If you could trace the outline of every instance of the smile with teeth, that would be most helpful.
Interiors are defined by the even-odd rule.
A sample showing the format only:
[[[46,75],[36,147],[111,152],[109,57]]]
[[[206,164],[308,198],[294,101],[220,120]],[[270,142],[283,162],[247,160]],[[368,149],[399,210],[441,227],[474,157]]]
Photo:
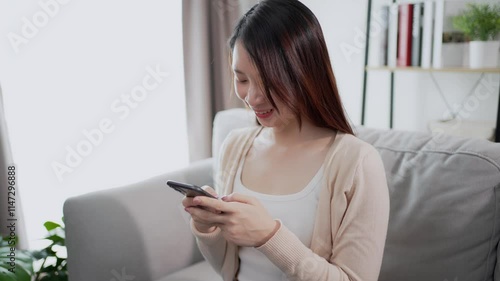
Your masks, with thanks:
[[[255,111],[256,114],[265,114],[269,113],[274,109],[270,109],[266,111]]]

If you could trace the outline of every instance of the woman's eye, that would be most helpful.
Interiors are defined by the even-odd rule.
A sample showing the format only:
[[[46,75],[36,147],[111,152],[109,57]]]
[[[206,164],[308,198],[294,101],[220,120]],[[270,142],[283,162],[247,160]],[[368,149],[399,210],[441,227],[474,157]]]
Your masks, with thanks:
[[[237,79],[237,82],[241,83],[245,83],[249,80],[243,79],[239,80],[241,79]]]

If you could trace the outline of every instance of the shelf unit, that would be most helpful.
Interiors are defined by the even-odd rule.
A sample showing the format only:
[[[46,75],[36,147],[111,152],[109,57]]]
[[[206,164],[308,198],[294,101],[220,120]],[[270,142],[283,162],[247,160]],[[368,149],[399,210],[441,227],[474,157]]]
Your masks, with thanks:
[[[408,71],[431,72],[450,72],[473,73],[500,73],[500,68],[484,68],[474,69],[462,67],[448,68],[432,68],[410,67],[389,67],[385,66],[381,67],[374,67],[366,66],[365,69],[369,71]]]
[[[363,85],[362,96],[362,108],[361,125],[365,124],[366,99],[367,93],[367,80],[368,72],[373,71],[386,71],[390,72],[390,107],[389,126],[392,130],[393,126],[394,100],[394,76],[395,72],[403,71],[418,72],[426,72],[432,74],[436,72],[471,73],[480,73],[482,74],[478,81],[482,78],[484,74],[489,73],[496,74],[496,73],[500,74],[500,68],[488,68],[474,69],[463,67],[435,68],[409,67],[390,67],[386,66],[378,67],[374,67],[368,66],[368,59],[369,53],[371,13],[372,7],[372,0],[368,0],[366,38]],[[495,142],[500,142],[500,86],[499,91],[497,115],[495,130]],[[434,76],[432,80],[436,83]],[[393,0],[393,4],[397,2]],[[477,85],[473,88],[474,90]]]

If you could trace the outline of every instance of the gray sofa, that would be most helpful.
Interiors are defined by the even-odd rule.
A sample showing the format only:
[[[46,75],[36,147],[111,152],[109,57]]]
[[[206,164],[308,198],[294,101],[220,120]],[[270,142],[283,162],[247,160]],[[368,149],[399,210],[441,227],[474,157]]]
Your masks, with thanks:
[[[483,140],[458,138],[444,135],[434,136],[423,133],[379,130],[357,127],[357,135],[377,148],[383,159],[389,183],[391,203],[390,220],[383,262],[379,280],[390,281],[500,281],[500,145]],[[120,281],[124,280],[151,281],[169,281],[220,280],[200,254],[188,226],[189,217],[184,213],[181,203],[182,196],[166,187],[165,183],[168,178],[200,185],[212,183],[212,160],[208,159],[193,164],[186,168],[127,186],[88,194],[68,199],[64,205],[70,281]],[[229,131],[234,128],[254,125],[254,118],[244,108],[219,112],[214,122],[213,148],[215,155],[222,141]]]

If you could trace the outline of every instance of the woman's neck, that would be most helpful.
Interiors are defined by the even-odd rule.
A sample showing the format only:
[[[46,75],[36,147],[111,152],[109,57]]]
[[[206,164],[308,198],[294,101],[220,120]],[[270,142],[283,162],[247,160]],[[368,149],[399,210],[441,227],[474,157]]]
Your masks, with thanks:
[[[303,145],[322,138],[327,137],[331,137],[334,132],[330,129],[318,127],[312,124],[310,121],[303,119],[301,129],[299,129],[298,122],[289,125],[285,127],[275,128],[268,128],[263,131],[265,135],[265,139],[276,145],[284,147],[293,147]]]

